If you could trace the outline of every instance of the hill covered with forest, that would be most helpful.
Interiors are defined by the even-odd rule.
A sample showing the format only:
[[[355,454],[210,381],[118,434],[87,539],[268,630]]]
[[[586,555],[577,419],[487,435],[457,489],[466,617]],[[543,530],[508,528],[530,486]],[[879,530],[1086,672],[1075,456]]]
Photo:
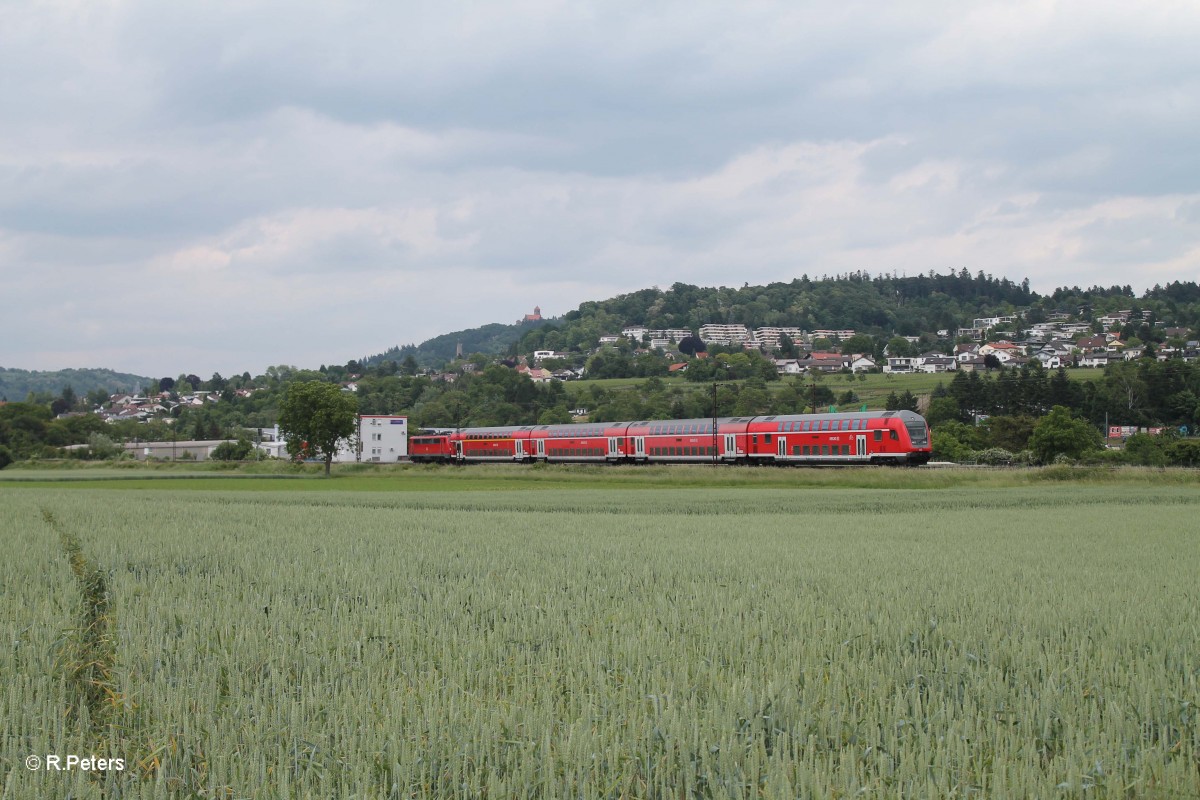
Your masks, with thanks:
[[[138,391],[148,384],[157,384],[157,380],[102,368],[84,369],[66,369],[54,371],[34,371],[0,367],[0,399],[15,402],[24,400],[29,394],[59,396],[68,386],[76,395],[84,396],[94,392],[99,392],[106,396],[112,393],[127,391]]]
[[[562,317],[540,323],[492,324],[440,336],[418,345],[399,346],[366,360],[368,364],[402,360],[411,354],[420,366],[439,366],[454,358],[457,343],[462,342],[464,355],[483,353],[490,355],[527,353],[535,349],[585,350],[593,348],[601,335],[618,334],[624,326],[639,325],[652,329],[687,329],[694,332],[707,323],[739,323],[751,328],[766,326],[794,327],[802,329],[851,329],[876,336],[914,336],[969,326],[974,318],[1020,313],[1025,323],[1038,323],[1057,310],[1086,319],[1117,310],[1149,311],[1156,320],[1191,329],[1200,324],[1200,284],[1179,282],[1152,288],[1139,298],[1130,286],[1063,287],[1045,296],[1032,291],[1028,282],[964,271],[913,276],[872,275],[862,272],[815,280],[807,276],[762,286],[702,287],[677,282],[668,289],[649,288],[603,300],[585,302]]]

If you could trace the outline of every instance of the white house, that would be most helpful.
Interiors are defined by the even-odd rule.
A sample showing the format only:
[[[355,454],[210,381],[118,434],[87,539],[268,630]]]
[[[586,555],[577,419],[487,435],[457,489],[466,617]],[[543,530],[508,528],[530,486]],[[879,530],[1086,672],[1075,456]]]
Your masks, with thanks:
[[[1039,350],[1034,356],[1042,365],[1046,370],[1057,369],[1064,365],[1061,356],[1052,351],[1044,350]]]
[[[797,359],[787,359],[782,358],[774,360],[778,374],[783,375],[798,375],[805,371]]]

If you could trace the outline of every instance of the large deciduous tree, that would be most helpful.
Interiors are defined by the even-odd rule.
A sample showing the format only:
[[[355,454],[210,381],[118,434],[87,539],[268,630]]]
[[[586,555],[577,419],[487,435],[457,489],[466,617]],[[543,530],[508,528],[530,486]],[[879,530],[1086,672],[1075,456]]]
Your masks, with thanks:
[[[319,381],[290,384],[280,407],[279,426],[287,441],[288,452],[294,456],[304,454],[324,461],[326,477],[330,474],[332,460],[341,441],[351,439],[356,433],[358,408],[356,395],[343,391],[338,385]]]

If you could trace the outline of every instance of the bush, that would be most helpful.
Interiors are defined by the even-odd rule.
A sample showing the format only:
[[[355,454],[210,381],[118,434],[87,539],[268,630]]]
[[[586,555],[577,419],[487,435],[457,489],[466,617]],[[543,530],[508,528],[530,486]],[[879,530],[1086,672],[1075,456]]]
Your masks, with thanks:
[[[1014,462],[1014,454],[1011,452],[1002,448],[993,447],[975,453],[974,458],[979,463],[994,466],[1011,466]]]
[[[1144,466],[1164,466],[1168,463],[1167,450],[1168,441],[1160,436],[1153,436],[1139,433],[1127,438],[1123,452],[1126,463]]]
[[[0,445],[0,471],[13,462],[14,458],[11,452],[7,447]]]
[[[253,450],[252,444],[247,439],[240,439],[236,441],[228,441],[218,444],[213,450],[210,457],[214,460],[223,461],[235,461],[246,460],[250,455]]]
[[[103,460],[119,458],[123,453],[123,448],[112,439],[105,435],[100,433],[91,433],[88,438],[88,449],[89,457],[93,459]]]
[[[1200,467],[1200,439],[1182,439],[1171,442],[1168,446],[1166,452],[1168,460],[1172,465],[1188,467]]]

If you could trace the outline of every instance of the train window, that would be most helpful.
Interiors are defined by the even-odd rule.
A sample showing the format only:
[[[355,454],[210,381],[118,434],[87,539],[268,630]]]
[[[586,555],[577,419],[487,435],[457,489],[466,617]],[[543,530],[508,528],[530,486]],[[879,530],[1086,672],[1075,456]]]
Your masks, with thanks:
[[[874,434],[874,441],[878,442],[882,441],[882,431],[877,429],[873,432]]]
[[[801,446],[797,445],[793,447],[793,455],[797,455],[797,456],[801,454]]]
[[[889,438],[894,441],[898,441],[899,439],[897,432],[894,430],[889,430]]]
[[[829,445],[822,445],[821,448],[821,455],[828,455],[829,453]]]
[[[841,449],[842,455],[849,455],[850,453],[850,449],[849,445],[843,445]]]
[[[764,435],[764,443],[769,445],[770,443],[771,445],[771,435],[772,434],[768,433]]]
[[[821,422],[820,431],[826,431],[830,430],[830,420],[825,420]]]
[[[758,441],[758,437],[756,433],[755,435],[752,436],[752,443],[756,445],[757,445]]]

